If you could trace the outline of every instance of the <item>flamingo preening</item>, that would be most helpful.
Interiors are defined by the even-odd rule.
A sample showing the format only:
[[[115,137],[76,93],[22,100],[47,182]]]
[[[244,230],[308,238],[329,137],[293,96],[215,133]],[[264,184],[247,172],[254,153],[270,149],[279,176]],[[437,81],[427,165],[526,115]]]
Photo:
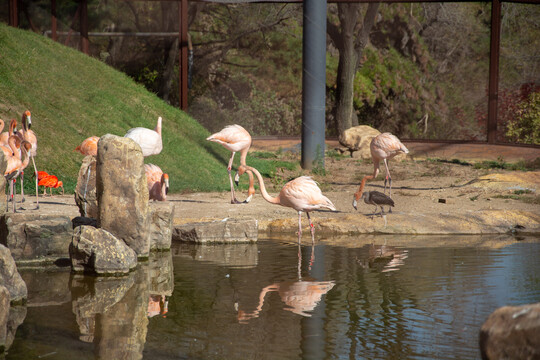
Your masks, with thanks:
[[[236,124],[227,126],[219,132],[211,135],[206,140],[218,143],[225,147],[228,150],[232,152],[231,158],[230,158],[227,169],[229,177],[231,189],[231,203],[234,204],[242,203],[236,199],[233,181],[231,173],[234,157],[236,152],[240,152],[240,165],[246,166],[246,157],[252,141],[251,137],[248,131],[241,126]],[[250,195],[243,203],[248,203],[251,199]],[[238,183],[238,172],[234,178]],[[252,181],[250,177],[250,187]]]
[[[154,130],[149,129],[141,127],[132,128],[128,131],[124,137],[129,138],[135,141],[141,147],[144,157],[159,154],[162,150],[162,117],[158,117],[157,125]]]
[[[301,218],[302,212],[306,212],[309,221],[312,238],[312,242],[314,242],[314,234],[315,230],[309,214],[310,211],[317,210],[325,208],[336,212],[334,204],[325,196],[322,193],[316,182],[310,177],[306,176],[302,176],[292,180],[285,184],[277,197],[271,197],[266,190],[263,179],[258,170],[250,166],[240,165],[239,170],[239,175],[248,170],[253,172],[256,176],[260,186],[260,190],[262,195],[265,200],[271,203],[293,208],[298,212],[298,242],[300,242],[302,233],[301,224]]]
[[[145,164],[145,170],[147,181],[148,188],[149,192],[149,200],[165,201],[169,188],[169,178],[168,174],[164,173],[157,165],[151,164]]]
[[[35,163],[34,158],[37,154],[37,138],[35,134],[31,129],[32,122],[31,121],[31,115],[30,111],[26,110],[22,116],[22,120],[23,130],[17,131],[16,135],[22,140],[28,141],[31,145],[31,149],[29,153],[30,158],[34,167],[34,175],[38,174],[37,173],[37,169]],[[20,176],[21,180],[21,191],[22,201],[25,202],[24,193],[23,181],[24,175],[24,169],[23,169]],[[38,184],[37,176],[35,181],[36,193],[36,209],[39,209]]]
[[[389,195],[391,198],[391,193],[392,181],[387,161],[402,153],[407,154],[409,151],[396,136],[387,132],[378,135],[371,140],[370,147],[371,155],[374,167],[373,174],[364,176],[358,190],[354,195],[353,206],[356,210],[357,201],[360,200],[366,181],[371,179],[375,179],[380,171],[379,168],[380,162],[383,161],[385,165],[386,176],[384,183],[384,193],[386,190],[387,181],[389,184]]]

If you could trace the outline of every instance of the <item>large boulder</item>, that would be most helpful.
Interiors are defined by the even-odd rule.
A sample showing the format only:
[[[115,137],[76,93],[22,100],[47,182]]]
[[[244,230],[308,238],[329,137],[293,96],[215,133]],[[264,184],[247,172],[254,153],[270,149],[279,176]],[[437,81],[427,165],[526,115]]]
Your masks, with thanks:
[[[98,227],[108,231],[118,238],[124,241],[136,252],[139,257],[147,257],[150,249],[148,220],[149,222],[149,209],[148,204],[149,196],[144,168],[144,160],[140,146],[131,139],[109,134],[102,136],[98,144],[96,188],[97,188],[98,210]]]
[[[377,130],[367,125],[361,125],[359,126],[353,127],[346,130],[339,136],[339,143],[347,149],[350,153],[351,157],[365,159],[371,159],[370,143],[373,138],[381,133]]]
[[[15,303],[21,302],[26,299],[28,294],[27,287],[18,271],[14,260],[9,249],[2,245],[0,245],[0,285],[6,287],[10,295],[10,302]]]
[[[0,218],[0,244],[3,244],[9,248],[14,259],[20,263],[29,262],[36,263],[51,263],[60,258],[69,256],[68,250],[72,235],[72,223],[70,217],[66,216],[33,214],[15,213],[17,214],[9,213]]]
[[[150,208],[150,219],[149,224],[150,228],[149,232],[150,246],[150,250],[166,250],[171,248],[173,226],[174,208],[174,204],[167,202],[152,202],[149,204]]]
[[[96,189],[96,168],[97,160],[95,156],[88,155],[84,158],[79,171],[77,183],[74,194],[75,202],[79,209],[81,216],[97,219],[98,215],[98,209]]]
[[[102,275],[124,274],[135,268],[137,264],[137,256],[134,250],[127,246],[124,242],[105,230],[83,225],[74,230],[72,242],[69,249],[72,265],[72,269],[76,272],[85,272],[96,273]]]
[[[5,348],[6,348],[7,328],[10,306],[10,295],[8,289],[4,286],[0,285],[0,358],[3,353]]]
[[[4,214],[6,211],[7,204],[6,203],[5,188],[6,190],[6,180],[4,176],[0,176],[0,215]],[[4,174],[7,167],[7,160],[3,152],[0,152],[0,168],[1,174]]]
[[[482,326],[480,332],[480,346],[482,359],[540,359],[540,303],[520,306],[507,306],[499,308],[491,314]]]

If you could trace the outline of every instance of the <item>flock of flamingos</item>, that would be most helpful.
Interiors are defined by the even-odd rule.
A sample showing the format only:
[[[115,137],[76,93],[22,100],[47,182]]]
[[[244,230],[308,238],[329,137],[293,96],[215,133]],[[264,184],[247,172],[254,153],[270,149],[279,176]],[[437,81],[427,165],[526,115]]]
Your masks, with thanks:
[[[302,212],[306,213],[309,221],[312,239],[314,239],[314,227],[310,215],[311,211],[321,209],[337,210],[330,199],[323,195],[316,182],[310,176],[301,176],[286,183],[276,197],[269,196],[262,177],[258,170],[246,164],[246,157],[252,142],[250,134],[241,125],[228,125],[219,132],[211,135],[206,140],[221,144],[232,153],[227,168],[230,183],[232,204],[248,203],[255,192],[254,185],[254,174],[258,180],[262,196],[268,202],[292,208],[298,212],[298,234],[300,242],[302,232],[301,227]],[[37,137],[31,129],[31,115],[29,111],[25,111],[22,116],[22,129],[18,130],[15,118],[11,120],[9,130],[0,134],[0,144],[8,163],[4,176],[10,185],[10,200],[13,204],[13,211],[16,212],[14,183],[18,176],[21,180],[21,195],[24,202],[23,174],[31,159],[33,164],[36,181],[36,204],[39,209],[38,194],[38,186],[45,186],[44,196],[47,188],[54,188],[63,187],[62,182],[55,176],[36,169],[34,157],[37,153]],[[401,153],[409,152],[397,137],[389,133],[382,133],[371,140],[370,148],[374,169],[373,174],[364,176],[358,189],[353,198],[353,207],[357,210],[357,204],[362,198],[366,204],[375,205],[375,211],[381,206],[381,217],[384,212],[383,205],[389,206],[389,212],[394,204],[391,195],[392,181],[387,161]],[[131,129],[124,136],[133,140],[140,145],[144,157],[159,154],[162,150],[162,118],[159,116],[155,130],[139,127]],[[169,176],[154,164],[145,164],[145,169],[150,200],[165,201],[169,187]],[[240,151],[240,165],[234,179],[237,185],[241,175],[247,172],[250,179],[249,183],[248,196],[244,202],[237,201],[231,172],[235,153]],[[380,161],[384,162],[386,174],[383,193],[376,191],[363,191],[367,180],[375,179],[379,173]],[[99,137],[91,136],[83,141],[75,150],[84,155],[96,156]],[[0,131],[3,131],[4,123],[0,118]],[[389,195],[386,194],[387,183],[389,188]]]

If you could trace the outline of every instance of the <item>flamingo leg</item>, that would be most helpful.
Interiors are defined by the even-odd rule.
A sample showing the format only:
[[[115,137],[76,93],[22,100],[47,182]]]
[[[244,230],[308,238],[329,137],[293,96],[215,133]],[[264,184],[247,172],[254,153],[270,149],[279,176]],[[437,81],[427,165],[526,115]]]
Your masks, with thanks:
[[[231,204],[237,204],[241,203],[236,199],[234,188],[234,185],[231,172],[232,170],[232,166],[235,154],[235,152],[232,152],[231,158],[230,158],[227,169],[230,182],[231,190]]]
[[[21,193],[22,199],[21,197],[21,202],[25,202],[24,191],[24,171],[21,171],[20,176],[21,189]]]
[[[302,212],[300,211],[298,211],[298,216],[299,214],[298,221],[298,242],[300,245],[302,232],[301,225],[301,218]]]
[[[15,182],[13,178],[11,181],[11,194],[13,206],[13,213],[16,213],[16,201],[14,188],[15,186]]]
[[[34,157],[35,156],[31,156],[32,162],[34,167],[35,175],[35,179],[36,197],[36,209],[39,209],[39,199],[38,180],[38,172],[35,164]]]
[[[309,212],[306,212],[309,222],[310,226],[310,230],[312,238],[312,246],[314,243],[314,237],[315,231],[314,226],[310,217],[310,216]]]
[[[386,175],[384,185],[384,191],[383,191],[385,194],[387,183],[388,181],[389,185],[389,195],[391,198],[391,177],[388,166],[387,159],[384,159],[384,162],[386,170]]]

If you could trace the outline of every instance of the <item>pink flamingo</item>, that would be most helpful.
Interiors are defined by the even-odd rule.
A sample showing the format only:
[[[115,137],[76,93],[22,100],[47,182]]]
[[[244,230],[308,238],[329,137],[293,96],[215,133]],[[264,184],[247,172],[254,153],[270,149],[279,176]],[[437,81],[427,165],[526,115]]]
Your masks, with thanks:
[[[37,154],[37,138],[34,132],[30,129],[32,124],[31,119],[31,115],[30,111],[26,110],[22,115],[22,119],[23,129],[17,132],[17,136],[19,136],[21,140],[27,140],[31,145],[31,149],[29,153],[30,158],[34,167],[34,175],[38,174],[37,173],[37,169],[35,163],[34,158]],[[21,181],[21,193],[23,202],[25,201],[24,194],[23,180],[24,178],[24,170],[23,168],[20,175]],[[38,186],[38,181],[36,176],[35,184],[36,188],[36,209],[39,209]]]
[[[237,200],[235,195],[233,181],[231,173],[234,157],[236,152],[240,152],[240,165],[246,165],[246,157],[252,141],[251,137],[248,131],[241,126],[236,124],[227,126],[219,132],[211,135],[206,140],[218,143],[224,146],[228,150],[232,152],[231,158],[230,158],[227,169],[229,177],[231,189],[231,204],[237,204],[242,203]],[[246,203],[250,201],[252,197],[249,197],[243,202]],[[238,181],[238,172],[235,177],[235,180]]]
[[[145,164],[145,169],[148,187],[150,200],[165,201],[168,193],[169,187],[169,178],[168,174],[164,173],[159,167],[153,164]]]
[[[10,136],[14,134],[15,129],[17,125],[17,121],[13,118],[10,122],[10,126],[8,131],[2,132],[0,135],[0,145],[4,146],[9,147],[8,142]],[[1,120],[0,127],[0,133],[3,129],[5,124],[3,120]]]
[[[82,154],[86,156],[89,155],[96,156],[97,154],[97,144],[100,138],[96,136],[91,136],[84,140],[80,145],[75,148],[75,151],[77,151]]]
[[[4,154],[7,161],[7,166],[4,175],[6,180],[10,182],[10,194],[13,205],[13,212],[16,213],[16,205],[14,187],[14,182],[17,176],[19,176],[21,172],[29,163],[29,154],[32,145],[26,141],[22,141],[16,136],[11,136],[9,140],[9,149],[4,146],[0,146]]]
[[[157,125],[154,130],[149,129],[141,127],[132,128],[128,131],[124,137],[129,138],[135,141],[141,147],[144,157],[159,154],[162,150],[162,117],[158,117]]]
[[[373,175],[365,175],[358,190],[354,195],[353,206],[356,210],[357,201],[361,198],[363,189],[367,180],[374,179],[376,178],[379,172],[379,165],[381,160],[384,161],[386,174],[384,185],[384,193],[386,190],[387,181],[389,184],[389,193],[391,198],[391,191],[392,181],[387,161],[400,154],[403,153],[407,154],[409,151],[397,137],[390,133],[386,132],[379,135],[372,139],[370,146],[371,155],[374,167]]]
[[[257,169],[249,166],[241,165],[239,169],[239,174],[243,174],[244,171],[249,170],[255,173],[258,180],[263,198],[267,201],[271,203],[293,208],[298,212],[298,242],[300,243],[302,231],[301,226],[301,218],[302,212],[306,212],[309,221],[312,238],[312,242],[314,242],[314,226],[311,220],[309,212],[325,208],[336,212],[334,204],[325,196],[322,193],[316,182],[310,177],[306,176],[302,176],[287,182],[276,197],[271,197],[266,190],[262,176]]]

